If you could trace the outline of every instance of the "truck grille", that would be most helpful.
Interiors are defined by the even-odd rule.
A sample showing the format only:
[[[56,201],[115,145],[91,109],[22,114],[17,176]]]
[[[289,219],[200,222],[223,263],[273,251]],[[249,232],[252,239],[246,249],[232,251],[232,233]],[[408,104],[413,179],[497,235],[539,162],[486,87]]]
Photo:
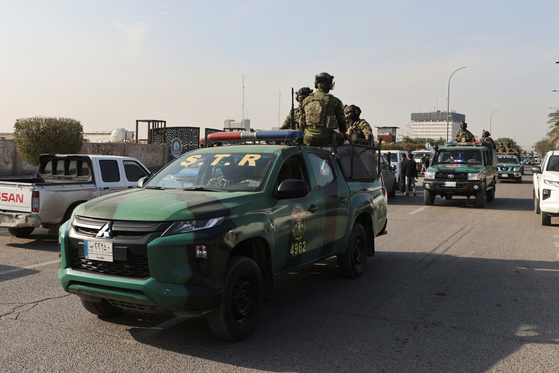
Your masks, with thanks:
[[[468,176],[467,173],[441,173],[437,172],[435,176],[436,181],[437,180],[444,181],[463,181],[467,180]]]
[[[93,219],[76,216],[72,224],[72,230],[69,237],[71,257],[71,269],[113,276],[120,276],[129,278],[142,279],[150,277],[149,266],[147,254],[147,245],[162,234],[172,223],[163,222],[112,221],[104,219]],[[113,261],[109,262],[86,259],[84,251],[84,240],[94,239],[107,223],[111,223],[110,237],[105,239],[109,239],[113,246]]]

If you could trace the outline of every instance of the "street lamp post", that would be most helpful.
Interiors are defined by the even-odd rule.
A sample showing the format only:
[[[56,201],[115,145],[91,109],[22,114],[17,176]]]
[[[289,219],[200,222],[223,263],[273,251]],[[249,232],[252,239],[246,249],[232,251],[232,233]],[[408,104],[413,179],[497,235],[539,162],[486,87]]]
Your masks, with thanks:
[[[453,75],[458,71],[467,67],[461,67],[453,72],[450,76],[448,81],[448,85],[447,104],[447,138],[446,140],[448,143],[449,139],[449,117],[450,115],[449,110],[449,106],[450,88],[450,81]]]
[[[496,111],[500,111],[499,110],[498,108],[497,110],[495,110],[491,113],[490,118],[490,131],[488,132],[492,133],[492,116]]]
[[[514,136],[514,141],[516,145],[516,134],[517,134],[521,131],[517,131]]]

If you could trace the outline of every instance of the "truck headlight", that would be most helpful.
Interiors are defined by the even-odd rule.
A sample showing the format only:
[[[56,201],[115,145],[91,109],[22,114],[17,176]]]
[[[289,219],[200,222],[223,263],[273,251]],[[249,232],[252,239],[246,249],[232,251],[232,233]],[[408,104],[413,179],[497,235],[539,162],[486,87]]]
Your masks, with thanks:
[[[226,217],[219,217],[221,218],[201,219],[197,220],[177,221],[172,224],[162,235],[162,237],[167,236],[191,232],[210,228],[215,227],[221,225],[225,218]]]
[[[543,180],[544,184],[545,184],[557,187],[559,187],[559,182],[557,181],[546,179]]]
[[[517,172],[521,170],[521,167],[517,167],[513,168],[513,171]]]
[[[483,174],[479,173],[468,173],[468,180],[471,181],[478,181],[483,179]]]
[[[435,180],[435,173],[437,172],[425,172],[424,175],[424,179],[427,180]]]

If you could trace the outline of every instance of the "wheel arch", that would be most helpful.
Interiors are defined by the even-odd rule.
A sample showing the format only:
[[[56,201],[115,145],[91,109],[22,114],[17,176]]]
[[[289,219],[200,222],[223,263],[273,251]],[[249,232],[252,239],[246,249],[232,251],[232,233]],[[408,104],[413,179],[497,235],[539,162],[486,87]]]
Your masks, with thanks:
[[[234,256],[241,256],[250,258],[256,263],[260,270],[262,275],[264,290],[264,300],[273,300],[273,272],[270,247],[265,239],[261,237],[253,237],[240,242],[233,248],[229,254],[229,257]]]

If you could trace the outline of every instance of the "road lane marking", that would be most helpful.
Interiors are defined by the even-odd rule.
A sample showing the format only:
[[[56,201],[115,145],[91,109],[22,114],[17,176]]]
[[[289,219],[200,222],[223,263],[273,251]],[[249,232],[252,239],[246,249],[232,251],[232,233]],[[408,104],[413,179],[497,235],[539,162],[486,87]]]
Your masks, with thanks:
[[[56,261],[52,261],[38,264],[30,266],[17,268],[0,272],[0,276],[7,274],[13,273],[30,269],[34,269],[40,267],[57,263],[59,263],[59,260],[54,260]]]
[[[415,214],[422,211],[423,210],[427,208],[427,206],[424,206],[414,211],[409,213],[411,216],[411,214]]]

